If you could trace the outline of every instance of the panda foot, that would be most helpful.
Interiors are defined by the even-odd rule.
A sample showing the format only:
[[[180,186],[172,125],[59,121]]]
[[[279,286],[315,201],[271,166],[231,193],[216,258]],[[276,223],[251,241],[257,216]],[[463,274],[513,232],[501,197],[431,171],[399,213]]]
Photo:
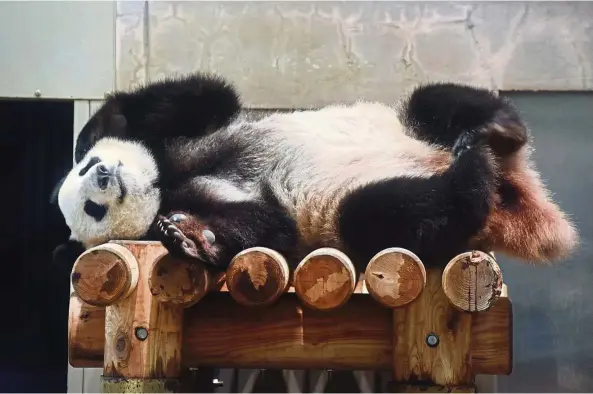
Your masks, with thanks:
[[[167,217],[159,215],[156,222],[156,230],[160,240],[170,253],[182,257],[199,260],[207,264],[212,264],[212,258],[215,252],[214,248],[215,238],[214,234],[192,216],[181,213],[174,213]]]
[[[506,112],[500,111],[488,125],[477,130],[464,131],[457,139],[452,149],[453,157],[457,157],[469,149],[483,145],[488,145],[496,156],[502,158],[506,157],[516,152],[528,142],[528,136],[526,128],[514,112]]]

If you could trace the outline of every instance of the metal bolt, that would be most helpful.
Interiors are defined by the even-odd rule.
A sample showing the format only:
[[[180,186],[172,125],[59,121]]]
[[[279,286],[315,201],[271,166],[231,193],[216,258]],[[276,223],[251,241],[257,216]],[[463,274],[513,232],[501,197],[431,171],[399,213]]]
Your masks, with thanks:
[[[143,341],[148,337],[148,332],[146,328],[142,327],[137,327],[135,330],[135,335],[138,340]]]
[[[438,346],[439,342],[439,338],[436,334],[432,333],[430,333],[427,335],[426,342],[429,347],[434,347]]]
[[[39,97],[41,96],[41,92],[38,88],[34,93],[35,97]]]

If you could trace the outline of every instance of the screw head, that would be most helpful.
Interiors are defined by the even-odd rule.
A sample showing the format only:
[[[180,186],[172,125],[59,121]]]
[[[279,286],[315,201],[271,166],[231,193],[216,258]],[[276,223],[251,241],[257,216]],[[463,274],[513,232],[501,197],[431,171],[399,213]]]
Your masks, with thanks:
[[[436,334],[432,333],[429,333],[426,338],[426,342],[429,347],[434,347],[438,346],[439,342],[439,338]]]
[[[148,337],[148,331],[146,328],[142,327],[137,327],[135,330],[135,335],[138,340],[143,341]]]
[[[36,97],[40,97],[41,95],[41,91],[38,89],[34,91],[34,96]]]

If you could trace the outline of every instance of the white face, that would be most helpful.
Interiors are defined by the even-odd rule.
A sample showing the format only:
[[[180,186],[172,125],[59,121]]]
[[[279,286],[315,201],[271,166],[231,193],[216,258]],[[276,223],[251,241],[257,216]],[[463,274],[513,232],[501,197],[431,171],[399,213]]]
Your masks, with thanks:
[[[58,204],[67,224],[72,232],[71,239],[81,241],[87,248],[116,239],[136,239],[144,236],[157,214],[161,200],[160,192],[154,183],[159,175],[155,160],[147,149],[140,144],[111,138],[104,138],[98,142],[76,166],[71,170],[60,189],[58,196]]]

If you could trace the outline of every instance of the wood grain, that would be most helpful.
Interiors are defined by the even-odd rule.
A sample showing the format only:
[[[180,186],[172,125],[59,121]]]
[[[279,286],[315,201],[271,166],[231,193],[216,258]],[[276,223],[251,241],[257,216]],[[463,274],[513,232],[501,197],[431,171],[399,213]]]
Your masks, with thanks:
[[[151,293],[148,282],[153,263],[168,251],[159,243],[149,242],[126,242],[120,243],[129,249],[138,261],[139,271],[138,285],[130,296],[113,305],[106,307],[105,322],[105,347],[103,376],[108,377],[143,378],[176,378],[180,375],[182,337],[181,333],[183,308],[173,304],[159,302]],[[137,337],[138,330],[145,330],[148,334],[144,340]]]
[[[110,305],[127,296],[134,290],[138,280],[138,263],[129,250],[122,246],[114,243],[106,243],[87,250],[78,257],[72,269],[71,280],[72,287],[80,299],[88,304],[98,306],[105,306]]]
[[[103,357],[105,341],[105,308],[91,305],[84,302],[72,291],[70,298],[68,326],[68,351],[69,363],[73,366],[84,368],[101,367],[103,364]]]
[[[418,297],[426,285],[426,271],[424,265],[416,255],[406,249],[398,248],[389,248],[380,252],[371,259],[367,266],[365,273],[366,283],[369,293],[379,302],[383,305],[391,308],[400,307],[409,303]]]
[[[283,256],[277,252],[268,248],[254,247],[243,251],[236,255],[231,262],[226,272],[226,283],[228,290],[235,301],[244,306],[264,306],[269,305],[276,301],[287,289],[290,277],[290,271],[287,263]]]
[[[368,296],[355,294],[341,309],[319,312],[302,308],[294,293],[284,295],[270,308],[280,319],[290,315],[289,321],[281,322],[266,313],[261,321],[256,320],[259,315],[249,315],[257,310],[241,307],[226,293],[209,293],[200,303],[185,310],[184,322],[183,364],[191,367],[224,365],[230,368],[261,368],[272,365],[276,368],[288,368],[292,365],[302,365],[307,363],[306,349],[313,348],[321,349],[324,338],[334,338],[338,335],[346,335],[339,326],[344,320],[352,320],[358,324],[348,334],[350,339],[342,338],[337,343],[356,341],[366,344],[360,351],[369,354],[379,368],[392,368],[392,310],[380,306]],[[471,336],[472,368],[474,374],[493,374],[508,375],[512,369],[512,313],[510,300],[504,296],[489,311],[472,314]],[[89,306],[71,298],[69,338],[69,362],[74,367],[102,367],[105,341],[105,308],[94,308],[87,314]],[[317,337],[304,334],[301,315],[304,311],[309,325],[317,325],[316,318],[339,315],[332,320],[325,323],[325,332]],[[311,364],[320,368],[338,368],[331,360],[330,346],[324,354],[319,349]],[[303,349],[292,356],[275,354],[274,348],[281,350],[295,345]],[[367,361],[361,362],[355,359],[350,364],[351,369],[363,369],[363,365],[369,366]],[[243,338],[238,348],[233,341],[237,330]],[[232,328],[226,334],[220,330],[220,325]],[[207,342],[208,347],[204,349],[193,348]],[[260,333],[273,333],[274,337]],[[336,354],[345,354],[338,349]],[[239,315],[231,315],[239,310]]]
[[[486,312],[480,312],[472,314],[472,335],[471,339],[472,355],[472,362],[475,368],[479,366],[480,374],[505,375],[511,375],[513,368],[513,311],[511,299],[507,296],[507,286],[503,285],[501,296],[493,306]]]
[[[391,362],[391,315],[368,296],[354,296],[341,308],[323,311],[303,307],[295,294],[285,294],[275,303],[263,309],[246,308],[236,304],[226,293],[210,293],[199,303],[186,310],[183,347],[185,364],[237,368],[269,368],[292,369],[319,368],[348,369],[389,369]]]
[[[293,285],[296,293],[302,302],[313,309],[322,310],[336,309],[346,303],[355,290],[357,279],[355,268],[349,258],[343,253],[336,249],[330,248],[321,248],[312,252],[302,260],[295,270],[293,278]]]
[[[154,262],[150,271],[148,282],[151,294],[161,302],[187,307],[199,301],[217,282],[216,275],[210,273],[203,264],[187,259],[183,259],[175,257],[168,253],[165,253]]]
[[[448,263],[444,270],[442,278],[442,286],[445,294],[451,303],[457,308],[463,311],[473,312],[484,311],[490,308],[500,296],[503,283],[502,273],[500,268],[492,256],[486,253],[479,251],[471,251],[457,256]]]
[[[441,287],[442,271],[430,268],[427,272],[427,283],[424,290],[415,301],[402,308],[393,309],[394,326],[393,341],[394,347],[393,360],[394,380],[401,383],[413,381],[429,381],[437,385],[448,386],[464,386],[473,384],[473,377],[471,361],[471,314],[460,312],[450,304]],[[427,343],[427,336],[432,333],[438,335],[438,346],[430,347]]]

